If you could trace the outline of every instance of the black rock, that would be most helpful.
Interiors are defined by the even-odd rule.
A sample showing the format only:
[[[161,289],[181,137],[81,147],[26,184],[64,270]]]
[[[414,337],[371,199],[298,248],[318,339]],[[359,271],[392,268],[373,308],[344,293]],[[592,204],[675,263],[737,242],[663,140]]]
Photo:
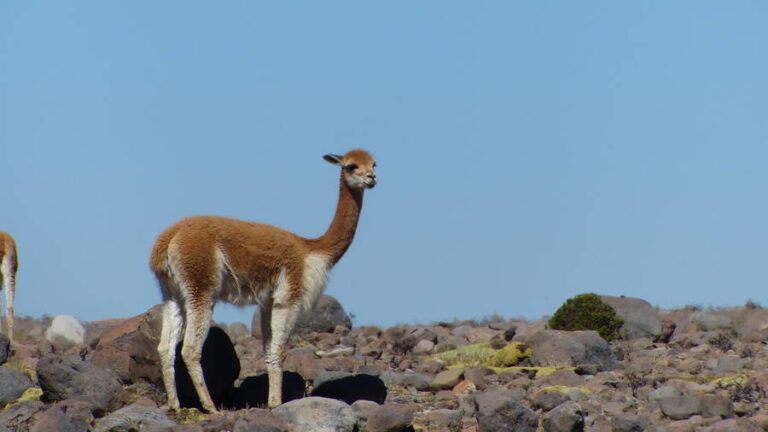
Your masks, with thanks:
[[[4,407],[7,404],[13,402],[21,396],[28,388],[32,387],[32,382],[28,376],[11,368],[4,366],[0,366],[0,407]]]
[[[119,378],[113,371],[99,367],[83,361],[77,357],[50,354],[41,358],[37,365],[36,371],[39,385],[43,391],[41,399],[45,402],[62,401],[68,399],[75,399],[91,403],[97,416],[119,408],[128,396]]]
[[[10,340],[4,334],[0,334],[0,365],[4,364],[9,356],[10,352]]]
[[[266,407],[268,398],[268,374],[260,374],[262,375],[248,377],[244,379],[238,388],[233,390],[228,401],[228,407],[234,409],[240,409],[258,407]],[[304,397],[305,393],[305,381],[301,375],[295,372],[289,371],[283,371],[282,400],[283,403]]]
[[[311,396],[323,397],[335,399],[351,404],[359,400],[367,400],[382,404],[385,402],[387,394],[387,388],[381,379],[375,376],[366,374],[357,374],[323,382],[312,391]]]
[[[240,373],[240,363],[233,344],[226,332],[218,327],[211,327],[203,347],[201,361],[204,379],[209,392],[215,406],[222,408],[226,403],[233,390],[234,384]],[[193,408],[202,409],[202,405],[193,384],[187,368],[181,356],[182,343],[178,343],[176,351],[175,372],[176,385],[180,404],[182,408]]]

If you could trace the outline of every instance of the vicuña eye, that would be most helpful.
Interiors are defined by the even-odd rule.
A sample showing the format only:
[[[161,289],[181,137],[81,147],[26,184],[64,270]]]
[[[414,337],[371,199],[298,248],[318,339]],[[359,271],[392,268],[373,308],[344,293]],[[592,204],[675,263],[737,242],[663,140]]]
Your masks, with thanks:
[[[358,167],[358,165],[354,164],[349,164],[345,166],[345,169],[350,172],[351,172],[357,169]]]

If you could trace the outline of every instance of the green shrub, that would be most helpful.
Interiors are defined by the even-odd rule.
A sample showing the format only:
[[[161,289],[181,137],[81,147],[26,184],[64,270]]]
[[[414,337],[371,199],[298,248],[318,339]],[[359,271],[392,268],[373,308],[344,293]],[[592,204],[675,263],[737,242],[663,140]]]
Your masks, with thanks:
[[[623,324],[622,320],[616,316],[615,310],[609,305],[603,302],[598,295],[591,293],[578,295],[567,300],[555,313],[549,320],[549,328],[560,330],[596,330],[605,340],[610,341],[619,338],[619,330]]]

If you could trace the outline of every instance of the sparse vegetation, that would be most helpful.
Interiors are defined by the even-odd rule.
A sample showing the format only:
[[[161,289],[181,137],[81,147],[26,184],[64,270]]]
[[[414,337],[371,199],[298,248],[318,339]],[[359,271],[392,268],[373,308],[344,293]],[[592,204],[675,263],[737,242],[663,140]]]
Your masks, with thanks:
[[[567,300],[555,313],[548,322],[551,329],[574,331],[579,330],[595,330],[608,342],[619,338],[619,330],[623,324],[622,320],[618,317],[612,307],[601,300],[599,296],[593,293],[579,295]]]

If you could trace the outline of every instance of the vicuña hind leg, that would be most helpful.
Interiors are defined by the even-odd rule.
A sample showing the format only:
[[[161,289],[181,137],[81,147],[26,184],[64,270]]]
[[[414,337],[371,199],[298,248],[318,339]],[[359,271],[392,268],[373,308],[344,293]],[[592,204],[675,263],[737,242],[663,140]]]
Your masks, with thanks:
[[[15,275],[8,275],[6,279],[6,320],[7,336],[12,343],[14,339],[13,329],[14,321],[14,309],[15,287]]]
[[[163,380],[166,390],[170,409],[174,410],[178,410],[180,406],[176,388],[175,377],[175,371],[176,347],[180,339],[184,323],[180,308],[177,302],[173,300],[169,300],[164,304],[162,323],[162,328],[158,348],[158,352],[160,357]]]
[[[182,349],[181,353],[203,408],[210,413],[218,413],[205,383],[201,364],[202,348],[209,331],[213,306],[212,302],[193,298],[188,298],[186,304],[186,327]]]
[[[286,354],[286,349],[289,337],[298,315],[298,305],[291,306],[277,303],[272,307],[271,320],[271,339],[268,346],[266,356],[266,365],[268,373],[269,386],[268,399],[268,407],[273,408],[279,406],[282,402],[282,364]]]

